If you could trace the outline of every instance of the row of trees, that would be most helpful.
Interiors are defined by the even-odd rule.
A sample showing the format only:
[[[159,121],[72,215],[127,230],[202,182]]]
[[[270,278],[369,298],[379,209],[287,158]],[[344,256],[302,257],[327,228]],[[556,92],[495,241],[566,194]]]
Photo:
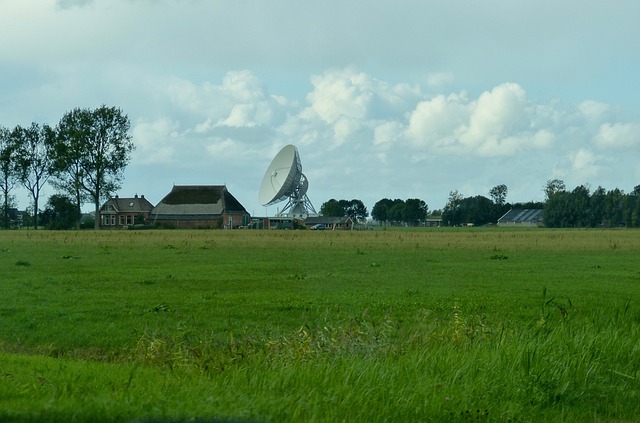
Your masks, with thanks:
[[[341,200],[331,199],[322,204],[319,213],[324,216],[339,217],[349,216],[356,222],[360,222],[365,221],[368,216],[368,210],[361,200],[354,199],[352,200]]]
[[[69,201],[76,207],[73,216],[79,228],[81,205],[87,202],[93,202],[97,216],[102,201],[107,199],[119,188],[134,145],[129,134],[130,120],[119,108],[103,106],[93,110],[77,108],[65,114],[55,128],[35,123],[26,128],[17,125],[12,131],[0,126],[0,198],[2,202],[0,217],[0,224],[7,229],[10,224],[10,213],[14,200],[12,191],[18,183],[27,190],[32,200],[34,229],[38,227],[40,193],[45,184],[49,183],[59,191],[59,196],[53,202]],[[100,224],[96,219],[95,228]]]
[[[472,224],[478,226],[492,223],[496,223],[498,219],[515,205],[506,202],[508,191],[507,185],[501,184],[492,188],[489,192],[490,198],[480,195],[468,197],[464,197],[456,190],[451,192],[442,213],[442,220],[444,225],[451,226],[459,226],[468,224]],[[531,203],[527,204],[519,204],[514,206],[524,208],[542,208],[542,204]]]
[[[398,199],[393,200],[385,198],[377,202],[372,209],[372,217],[376,220],[386,225],[399,225],[418,226],[426,220],[428,213],[428,206],[425,201],[416,198],[404,200]]]
[[[555,179],[548,182],[545,188],[546,199],[543,216],[546,227],[616,227],[620,226],[633,227],[640,227],[640,185],[635,186],[632,192],[628,194],[617,188],[608,191],[599,186],[592,193],[587,185],[579,185],[571,191],[567,190],[563,181]]]
[[[640,227],[640,185],[636,186],[632,192],[628,194],[617,188],[608,191],[600,186],[591,193],[588,185],[580,185],[571,191],[567,190],[563,181],[558,179],[548,180],[544,188],[545,202],[506,203],[507,189],[506,185],[498,185],[489,191],[490,198],[483,196],[464,197],[457,191],[452,191],[442,214],[443,225],[456,226],[469,224],[482,225],[494,223],[511,208],[532,209],[544,209],[543,214],[544,226],[549,227],[565,228],[570,227]]]
[[[385,198],[376,203],[373,208],[371,214],[372,218],[385,224],[396,225],[404,224],[412,226],[417,226],[426,219],[428,212],[428,206],[423,200],[417,199],[408,199],[405,201],[398,199],[393,200]],[[368,210],[361,200],[341,200],[331,199],[321,205],[320,214],[324,216],[341,217],[347,216],[352,218],[356,222],[364,222],[369,215]]]
[[[505,202],[508,190],[506,185],[502,184],[491,189],[489,193],[492,199],[481,196],[463,198],[457,191],[452,191],[448,202],[443,211],[435,210],[430,213],[427,203],[423,199],[411,198],[405,200],[384,198],[376,202],[370,214],[373,219],[385,225],[395,225],[418,226],[423,225],[429,215],[441,217],[445,225],[456,226],[469,223],[480,225],[494,222],[512,206]],[[332,199],[322,204],[319,212],[324,216],[348,216],[359,222],[365,221],[368,215],[366,208],[361,200],[338,200]],[[538,207],[537,204],[530,207]]]

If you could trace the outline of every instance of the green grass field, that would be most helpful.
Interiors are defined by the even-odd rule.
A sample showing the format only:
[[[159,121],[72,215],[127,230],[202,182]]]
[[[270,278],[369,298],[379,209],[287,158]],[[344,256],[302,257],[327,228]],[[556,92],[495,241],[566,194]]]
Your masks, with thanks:
[[[640,420],[640,232],[629,230],[510,230],[478,228],[347,232],[315,231],[105,231],[92,232],[0,231],[0,421],[133,421],[137,422],[178,421],[363,421],[632,422]]]

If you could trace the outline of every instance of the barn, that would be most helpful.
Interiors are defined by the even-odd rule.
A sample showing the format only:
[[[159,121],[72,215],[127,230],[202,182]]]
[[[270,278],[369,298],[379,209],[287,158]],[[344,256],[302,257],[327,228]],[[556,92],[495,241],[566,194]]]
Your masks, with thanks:
[[[543,209],[511,209],[501,217],[497,221],[498,226],[543,226]]]
[[[227,189],[226,185],[174,185],[171,191],[154,207],[149,216],[149,222],[159,227],[170,228],[177,228],[230,229],[248,226],[251,217],[242,205]]]

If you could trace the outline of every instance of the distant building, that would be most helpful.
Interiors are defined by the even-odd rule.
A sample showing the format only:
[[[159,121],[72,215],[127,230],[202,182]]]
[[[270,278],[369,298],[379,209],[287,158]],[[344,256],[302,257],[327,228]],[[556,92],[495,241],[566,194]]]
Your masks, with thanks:
[[[441,227],[442,225],[442,218],[440,217],[431,217],[426,219],[425,224],[424,226],[429,227]]]
[[[346,216],[342,217],[320,216],[313,216],[311,217],[307,217],[304,221],[304,225],[309,229],[343,230],[349,230],[353,229],[353,221],[351,217]]]
[[[225,185],[196,185],[194,186],[173,186],[171,192],[164,197],[159,204],[154,207],[149,216],[149,223],[157,226],[169,228],[192,228],[229,229],[249,226],[250,215],[242,205],[227,189]]]
[[[511,209],[501,217],[498,219],[497,226],[543,226],[543,209]]]
[[[102,205],[99,212],[100,226],[104,228],[125,228],[137,224],[144,224],[154,206],[143,195],[139,197],[137,194],[132,198],[120,198],[117,196],[110,199]]]
[[[268,217],[257,217],[253,216],[248,226],[249,229],[270,229],[274,230],[279,229],[300,229],[305,227],[304,219],[297,217],[282,216]]]
[[[0,216],[0,224],[3,228],[6,226],[10,228],[20,228],[24,226],[25,222],[29,223],[29,219],[30,215],[27,211],[21,211],[16,208],[8,208],[7,214],[8,222],[4,222],[5,217],[3,212]]]

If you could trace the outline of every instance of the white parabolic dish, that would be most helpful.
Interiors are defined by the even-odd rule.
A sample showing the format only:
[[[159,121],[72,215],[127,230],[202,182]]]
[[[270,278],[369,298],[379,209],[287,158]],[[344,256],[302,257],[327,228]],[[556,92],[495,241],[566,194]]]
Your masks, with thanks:
[[[287,145],[274,157],[263,178],[259,194],[259,202],[265,206],[274,204],[285,200],[290,197],[297,187],[302,173],[302,168],[298,152],[296,147],[292,145]]]

